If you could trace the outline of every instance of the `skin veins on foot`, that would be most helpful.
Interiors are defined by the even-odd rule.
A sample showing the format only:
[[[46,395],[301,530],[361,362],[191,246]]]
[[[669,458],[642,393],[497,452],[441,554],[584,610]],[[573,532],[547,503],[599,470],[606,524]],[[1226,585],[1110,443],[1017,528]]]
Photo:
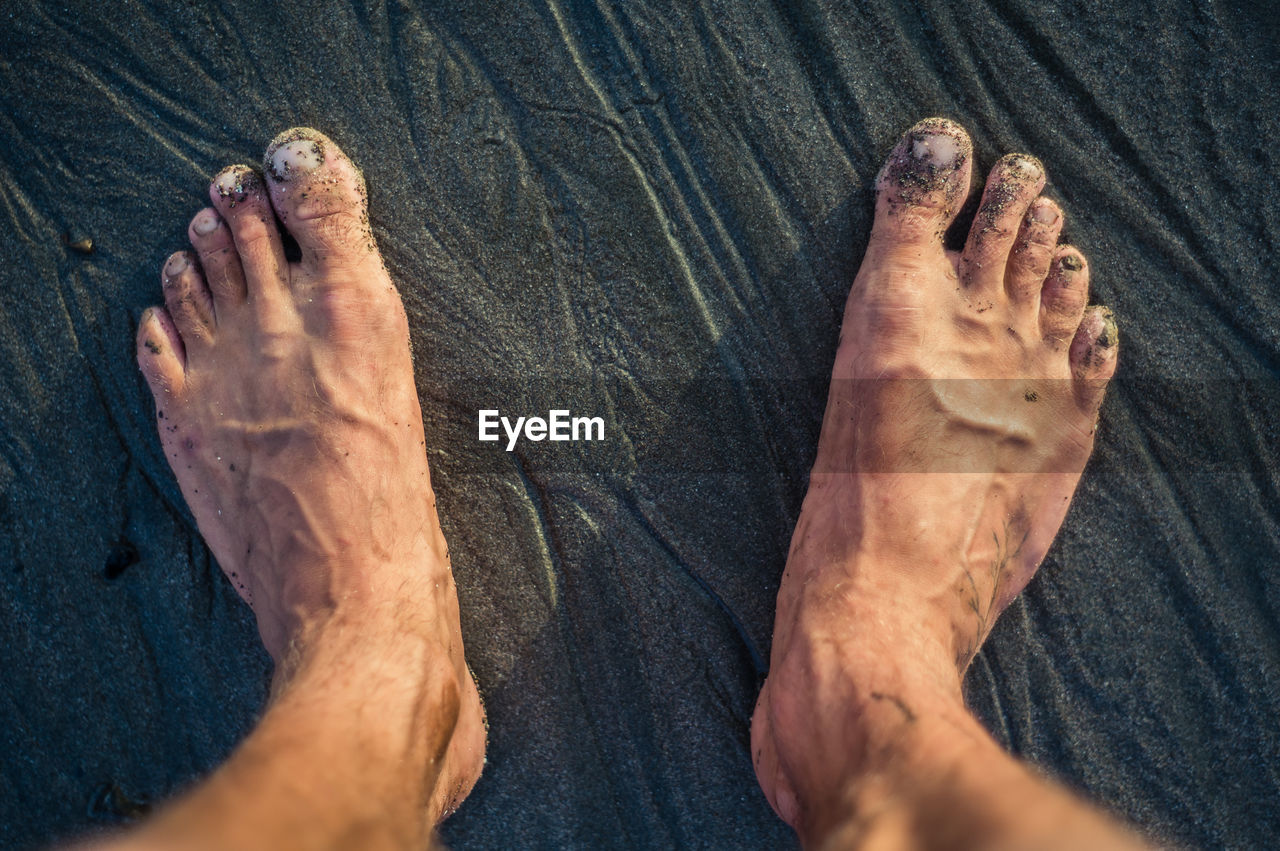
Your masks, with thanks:
[[[941,239],[969,192],[973,146],[963,129],[946,119],[927,119],[901,138],[878,177],[871,241],[849,296],[816,460],[779,593],[770,671],[751,723],[752,754],[760,783],[774,809],[813,847],[1138,848],[1122,829],[1002,752],[962,705],[960,678],[1000,613],[1033,576],[1060,525],[1090,453],[1105,386],[1117,367],[1118,334],[1110,312],[1088,305],[1089,268],[1082,253],[1058,242],[1064,215],[1044,190],[1045,168],[1028,154],[1004,157],[992,169],[964,250],[945,251]],[[273,700],[257,729],[210,779],[112,848],[415,848],[429,844],[434,827],[470,792],[485,761],[484,713],[464,658],[456,592],[430,479],[404,309],[372,238],[363,176],[333,140],[310,128],[293,128],[268,145],[262,166],[229,165],[209,185],[210,204],[189,223],[190,250],[172,254],[160,273],[165,303],[143,314],[136,356],[154,397],[161,443],[202,533],[223,571],[255,614],[262,638],[277,665]],[[300,260],[286,258],[280,226],[298,243]]]
[[[924,794],[928,787],[912,770],[948,771],[947,753],[1020,776],[964,709],[960,677],[1003,610],[1031,579],[1061,524],[1090,452],[1105,387],[1117,366],[1118,336],[1113,317],[1102,307],[1087,307],[1089,267],[1081,251],[1058,243],[1064,216],[1056,203],[1043,195],[1045,167],[1029,155],[1008,155],[994,164],[963,251],[945,251],[942,238],[968,195],[973,171],[972,145],[963,128],[945,119],[928,119],[912,127],[894,147],[876,181],[876,212],[869,246],[848,298],[815,464],[779,592],[770,672],[752,720],[752,752],[761,785],[774,808],[811,845],[835,835],[865,839],[882,828],[906,847],[929,846],[931,834],[914,821],[866,820],[866,810]],[[983,799],[956,798],[954,805],[980,810]],[[1007,797],[1028,786],[1018,779]]]
[[[266,149],[262,170],[236,164],[219,171],[209,186],[210,206],[196,213],[188,229],[191,248],[169,256],[160,273],[165,305],[145,312],[137,334],[137,359],[154,396],[161,443],[204,537],[229,580],[254,611],[263,641],[276,663],[276,702],[318,686],[362,646],[416,661],[413,671],[392,671],[390,661],[367,664],[367,674],[409,702],[439,702],[436,720],[418,718],[424,740],[433,738],[430,725],[451,723],[441,707],[456,704],[447,748],[421,808],[432,825],[466,796],[484,763],[485,728],[479,697],[464,660],[457,599],[428,469],[422,419],[413,373],[406,315],[370,232],[364,176],[331,139],[308,127],[282,132]],[[277,218],[301,251],[297,263],[287,260]],[[389,683],[421,683],[423,694]]]

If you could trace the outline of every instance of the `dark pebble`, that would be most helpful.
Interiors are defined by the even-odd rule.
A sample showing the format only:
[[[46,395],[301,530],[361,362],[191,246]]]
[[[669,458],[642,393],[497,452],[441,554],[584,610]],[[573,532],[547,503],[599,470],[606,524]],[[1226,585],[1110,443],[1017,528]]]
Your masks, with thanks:
[[[151,804],[145,800],[136,800],[127,795],[115,782],[105,782],[95,788],[88,801],[87,816],[95,821],[128,822],[135,822],[146,816],[151,811]]]
[[[104,568],[104,576],[109,580],[113,580],[119,577],[125,570],[138,562],[140,557],[135,545],[124,539],[119,539],[112,547],[108,554]]]

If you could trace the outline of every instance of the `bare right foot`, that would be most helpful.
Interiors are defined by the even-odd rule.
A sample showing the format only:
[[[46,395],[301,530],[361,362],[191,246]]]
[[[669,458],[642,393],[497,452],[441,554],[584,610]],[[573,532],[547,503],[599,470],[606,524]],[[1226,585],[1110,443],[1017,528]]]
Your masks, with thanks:
[[[915,125],[895,147],[878,180],[876,215],[871,241],[849,297],[816,462],[779,593],[770,673],[751,723],[757,778],[775,809],[810,844],[840,833],[844,841],[925,844],[927,831],[901,803],[929,785],[904,783],[913,771],[940,773],[959,789],[965,772],[940,757],[988,760],[995,746],[962,706],[961,676],[1002,610],[1030,580],[1060,526],[1093,445],[1094,428],[1106,383],[1116,369],[1117,332],[1108,310],[1087,306],[1088,265],[1078,249],[1057,244],[1063,218],[1055,202],[1040,196],[1046,174],[1034,157],[1009,155],[995,164],[963,252],[944,252],[942,237],[969,191],[972,145],[962,128],[939,118]],[[1027,773],[1010,760],[988,774],[1018,785]],[[993,847],[990,837],[969,836],[962,846]],[[877,815],[897,811],[891,831]],[[1026,804],[1017,790],[1008,790],[1005,799]]]

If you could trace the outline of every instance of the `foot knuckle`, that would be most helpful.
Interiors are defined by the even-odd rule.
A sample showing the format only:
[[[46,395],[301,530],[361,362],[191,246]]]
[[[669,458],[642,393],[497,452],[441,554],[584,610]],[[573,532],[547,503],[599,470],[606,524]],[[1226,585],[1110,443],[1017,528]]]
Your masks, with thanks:
[[[314,240],[322,244],[330,250],[338,249],[362,241],[362,224],[360,219],[344,210],[325,215],[310,222],[310,229]]]

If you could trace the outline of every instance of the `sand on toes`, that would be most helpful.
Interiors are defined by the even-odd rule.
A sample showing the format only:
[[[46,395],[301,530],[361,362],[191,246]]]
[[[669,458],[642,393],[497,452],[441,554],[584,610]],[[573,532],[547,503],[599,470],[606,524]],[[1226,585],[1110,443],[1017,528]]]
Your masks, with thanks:
[[[1118,337],[1114,319],[1104,308],[1088,307],[1088,265],[1079,250],[1059,243],[1063,216],[1057,204],[1041,194],[1047,180],[1042,163],[1025,153],[1004,157],[992,168],[963,251],[946,251],[942,239],[968,194],[973,167],[972,145],[964,129],[945,119],[928,119],[911,128],[892,151],[876,182],[876,210],[871,240],[848,299],[816,460],[779,591],[770,671],[752,722],[753,753],[760,782],[776,811],[798,828],[828,790],[853,776],[876,746],[875,725],[911,718],[924,705],[962,707],[959,678],[1002,610],[1033,576],[1064,517],[1089,453],[1105,385],[1116,368]]]
[[[296,127],[278,136],[265,151],[265,174],[248,165],[229,165],[209,185],[210,206],[196,213],[189,226],[190,250],[176,252],[161,268],[164,305],[145,311],[137,335],[137,359],[155,398],[161,443],[201,532],[231,583],[255,611],[262,637],[280,670],[336,617],[397,618],[394,628],[424,632],[438,645],[459,681],[462,704],[449,758],[448,789],[434,805],[440,812],[453,808],[478,777],[484,750],[483,712],[463,657],[457,600],[430,479],[404,309],[376,249],[369,226],[364,178],[340,148],[318,131]],[[278,220],[299,247],[300,261],[289,262]]]

